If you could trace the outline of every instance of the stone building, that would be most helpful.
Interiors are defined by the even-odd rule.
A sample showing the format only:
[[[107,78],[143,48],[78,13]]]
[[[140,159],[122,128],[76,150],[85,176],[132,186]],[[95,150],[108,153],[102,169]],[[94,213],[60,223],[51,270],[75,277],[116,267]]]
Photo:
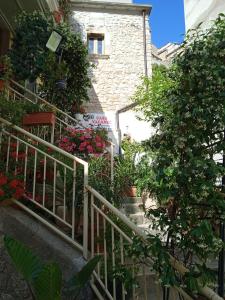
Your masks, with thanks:
[[[223,0],[184,0],[185,19],[185,23],[186,31],[190,29],[194,28],[199,25],[199,23],[203,22],[201,26],[203,27],[201,28],[208,28],[212,24],[212,20],[216,19],[219,13],[225,13],[225,1]]]
[[[90,60],[94,66],[90,72],[92,87],[90,90],[90,101],[85,107],[86,115],[80,117],[84,123],[95,124],[102,125],[109,130],[114,141],[117,142],[120,137],[120,128],[123,133],[131,134],[134,139],[139,139],[143,132],[141,122],[136,121],[135,113],[130,110],[131,98],[140,82],[142,75],[151,75],[151,42],[148,18],[151,10],[151,6],[141,5],[137,5],[128,0],[114,1],[86,1],[73,1],[72,6],[73,10],[72,23],[73,30],[79,31],[88,47]]]
[[[171,43],[167,43],[167,44],[160,48],[158,48],[152,44],[152,64],[155,64],[169,66],[171,63],[173,59],[177,54],[179,52],[180,46],[179,44]]]

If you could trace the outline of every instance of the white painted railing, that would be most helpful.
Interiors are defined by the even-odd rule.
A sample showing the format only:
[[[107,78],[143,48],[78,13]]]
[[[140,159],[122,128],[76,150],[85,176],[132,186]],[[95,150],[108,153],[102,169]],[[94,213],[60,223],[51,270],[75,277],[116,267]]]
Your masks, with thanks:
[[[125,251],[127,247],[132,244],[132,240],[135,236],[140,238],[145,244],[149,243],[146,234],[95,190],[88,185],[86,188],[89,194],[89,202],[88,206],[90,211],[90,228],[88,245],[92,257],[100,253],[103,257],[103,261],[99,265],[93,276],[92,285],[93,289],[99,297],[99,299],[109,299],[113,300],[118,299],[131,299],[148,300],[152,299],[156,300],[160,300],[164,299],[163,295],[158,279],[155,274],[150,272],[152,264],[151,259],[145,259],[143,264],[139,263],[137,266],[137,260],[129,256],[129,252]],[[134,286],[127,290],[120,278],[110,276],[113,270],[119,270],[124,267],[130,270],[131,274],[138,285],[138,289]],[[176,300],[181,299],[188,300],[192,300],[196,299],[187,294],[183,288],[176,287],[170,288],[169,296],[165,298],[169,300]],[[174,257],[170,256],[170,264],[178,274],[182,276],[189,271],[183,264],[176,260]],[[199,292],[205,297],[202,299],[223,300],[213,290],[207,287],[202,287]],[[99,295],[100,287],[104,293]],[[129,297],[127,298],[128,293]]]
[[[23,129],[14,125],[0,117],[0,160],[6,170],[23,176],[25,191],[23,198],[14,202],[21,208],[39,220],[81,251],[86,259],[100,253],[103,258],[95,270],[91,283],[93,289],[99,299],[122,300],[133,299],[148,300],[146,299],[162,300],[162,292],[160,285],[156,283],[157,278],[150,270],[152,260],[147,260],[140,264],[127,252],[127,247],[132,244],[132,239],[136,236],[140,237],[145,243],[147,238],[144,232],[142,231],[101,195],[88,184],[88,164],[84,161],[35,136]],[[193,299],[182,289],[176,287],[171,290],[169,300],[185,299],[189,300]],[[208,299],[223,300],[218,295],[205,286],[200,292]],[[178,273],[182,275],[188,270],[173,258],[171,256],[171,264]],[[126,279],[129,275],[139,288],[134,284],[126,287]],[[82,207],[77,206],[79,200]],[[78,223],[78,218],[83,221]]]
[[[58,108],[41,97],[26,88],[12,79],[6,87],[8,99],[12,99],[13,101],[17,101],[22,100],[34,104],[38,104],[40,111],[49,111],[54,112],[55,116],[56,116],[56,120],[55,124],[51,127],[47,126],[39,126],[30,128],[30,132],[37,136],[54,144],[65,134],[66,136],[67,132],[66,129],[71,127],[75,128],[86,129],[81,123],[81,122]],[[115,145],[109,140],[109,145],[106,149],[107,153],[109,153],[110,157],[111,173],[111,182],[114,178],[114,165]]]
[[[87,203],[87,195],[84,191],[85,186],[88,182],[88,163],[35,136],[23,129],[8,122],[0,117],[0,124],[1,128],[0,135],[0,152],[1,162],[4,166],[6,172],[10,171],[23,177],[25,189],[24,199],[22,202],[16,201],[18,205],[50,227],[81,250],[83,251],[83,255],[87,258],[87,246],[85,246],[87,238],[87,225],[84,226],[84,242],[77,243],[79,224],[78,219],[82,218],[87,221],[87,209],[84,204]],[[78,205],[79,201],[84,209],[81,210]]]

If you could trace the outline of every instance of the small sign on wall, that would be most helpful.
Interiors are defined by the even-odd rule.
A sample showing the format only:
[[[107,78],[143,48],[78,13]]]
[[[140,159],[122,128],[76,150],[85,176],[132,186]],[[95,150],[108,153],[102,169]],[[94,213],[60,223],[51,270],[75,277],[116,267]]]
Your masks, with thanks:
[[[89,113],[85,114],[76,114],[76,118],[80,121],[83,126],[88,127],[96,128],[100,127],[105,129],[110,132],[114,130],[115,128],[115,114],[113,113]]]

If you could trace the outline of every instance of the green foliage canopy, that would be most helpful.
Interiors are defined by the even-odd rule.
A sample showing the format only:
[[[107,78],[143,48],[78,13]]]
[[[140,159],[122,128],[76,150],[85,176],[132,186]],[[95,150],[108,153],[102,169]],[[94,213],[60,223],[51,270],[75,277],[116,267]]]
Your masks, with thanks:
[[[156,127],[156,132],[148,142],[148,148],[154,153],[149,173],[148,189],[151,194],[159,203],[159,208],[149,210],[147,214],[154,219],[153,227],[162,231],[166,241],[166,247],[172,255],[177,256],[190,270],[186,277],[181,279],[187,288],[196,290],[200,284],[204,285],[216,279],[208,266],[209,259],[216,258],[223,245],[219,235],[218,229],[220,221],[225,220],[224,188],[221,188],[221,179],[225,172],[225,168],[222,164],[221,153],[225,151],[224,133],[225,119],[225,16],[221,15],[206,33],[198,29],[190,32],[179,53],[172,65],[166,72],[158,69],[150,83],[153,90],[138,94],[140,106],[144,113],[147,120],[152,120],[152,124]],[[163,284],[175,284],[170,281],[171,276],[164,277]],[[164,249],[162,242],[157,244],[158,253]],[[160,75],[158,82],[159,86],[155,88],[155,79]],[[163,261],[157,260],[157,266],[162,265]],[[220,155],[220,160],[215,159],[215,155]],[[154,239],[161,240],[159,236]]]

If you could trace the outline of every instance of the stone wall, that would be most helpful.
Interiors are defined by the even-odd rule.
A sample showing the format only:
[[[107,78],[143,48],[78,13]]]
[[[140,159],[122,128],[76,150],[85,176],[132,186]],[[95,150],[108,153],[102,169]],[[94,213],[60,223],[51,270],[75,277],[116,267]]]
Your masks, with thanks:
[[[86,107],[86,112],[92,112],[115,111],[131,103],[130,99],[140,81],[141,76],[144,74],[144,54],[143,31],[143,19],[141,10],[121,10],[113,8],[108,9],[106,4],[105,8],[100,9],[89,7],[83,8],[76,6],[73,13],[72,24],[74,31],[80,31],[85,42],[89,33],[99,33],[104,34],[104,38],[105,48],[104,55],[89,56],[94,66],[90,73],[92,81],[92,88],[89,93],[90,97],[90,102]],[[146,39],[147,43],[148,70],[151,74],[151,55],[150,36],[148,16],[146,16],[146,27],[147,35]]]

